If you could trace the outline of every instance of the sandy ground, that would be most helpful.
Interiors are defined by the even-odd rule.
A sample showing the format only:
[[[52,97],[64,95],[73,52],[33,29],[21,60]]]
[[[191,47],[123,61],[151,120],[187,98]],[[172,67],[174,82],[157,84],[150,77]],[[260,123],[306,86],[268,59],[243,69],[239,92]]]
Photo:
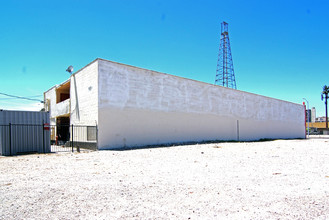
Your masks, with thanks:
[[[329,139],[310,139],[306,140],[282,140],[251,143],[225,143],[196,145],[123,151],[108,151],[30,155],[10,157],[0,157],[0,219],[165,219],[329,219]]]

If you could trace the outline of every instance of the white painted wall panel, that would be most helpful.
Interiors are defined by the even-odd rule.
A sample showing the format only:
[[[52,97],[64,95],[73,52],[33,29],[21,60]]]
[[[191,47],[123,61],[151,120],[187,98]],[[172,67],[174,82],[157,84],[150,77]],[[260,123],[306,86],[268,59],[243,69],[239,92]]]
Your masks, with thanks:
[[[56,109],[56,87],[52,87],[52,88],[45,92],[44,95],[44,97],[45,105],[48,99],[50,102],[50,106],[49,112],[52,126],[56,124],[55,118],[58,116],[58,113]],[[46,109],[46,104],[45,107]],[[54,122],[55,120],[55,123],[52,122]]]
[[[271,98],[187,79],[103,60],[98,60],[99,77],[98,81],[99,87],[99,101],[98,105],[99,111],[98,115],[99,121],[99,148],[103,149],[130,146],[135,146],[177,142],[211,140],[237,140],[237,123],[239,119],[239,134],[240,140],[251,140],[263,138],[303,138],[305,134],[304,119],[304,110],[303,106]]]
[[[98,118],[98,62],[93,62],[78,72],[71,76],[70,80],[71,80],[70,94],[71,104],[71,114],[70,123],[76,125],[96,125]]]
[[[65,100],[56,104],[56,105],[51,108],[52,114],[52,115],[56,117],[59,116],[66,115],[70,114],[70,99],[66,99],[68,100]]]

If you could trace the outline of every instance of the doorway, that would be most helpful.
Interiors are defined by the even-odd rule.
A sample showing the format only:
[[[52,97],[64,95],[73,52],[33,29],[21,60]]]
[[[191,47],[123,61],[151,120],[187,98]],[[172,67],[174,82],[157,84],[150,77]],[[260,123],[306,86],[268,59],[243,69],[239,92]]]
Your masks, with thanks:
[[[70,138],[70,134],[69,130],[70,126],[70,118],[68,117],[58,117],[56,120],[57,130],[58,144],[60,145],[64,145]]]

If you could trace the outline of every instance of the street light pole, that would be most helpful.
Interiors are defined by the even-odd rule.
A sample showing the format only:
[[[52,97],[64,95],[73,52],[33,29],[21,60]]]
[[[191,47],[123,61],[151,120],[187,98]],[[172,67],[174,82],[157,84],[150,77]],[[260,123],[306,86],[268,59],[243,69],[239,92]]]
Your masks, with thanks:
[[[310,119],[309,112],[309,103],[307,99],[303,98],[303,101],[304,99],[307,103],[307,118],[308,126],[308,130],[307,134],[308,132],[308,138],[309,136],[309,131],[310,133],[309,124],[309,117]]]

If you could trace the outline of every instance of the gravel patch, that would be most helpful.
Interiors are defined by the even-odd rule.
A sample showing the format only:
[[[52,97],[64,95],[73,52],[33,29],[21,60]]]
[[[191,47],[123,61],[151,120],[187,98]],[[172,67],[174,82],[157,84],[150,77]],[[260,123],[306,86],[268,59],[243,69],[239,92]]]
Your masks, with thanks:
[[[143,219],[329,219],[329,139],[308,139],[306,140],[280,140],[264,142],[230,143],[205,144],[122,151],[104,151],[73,153],[41,154],[9,157],[0,157],[0,219]]]

